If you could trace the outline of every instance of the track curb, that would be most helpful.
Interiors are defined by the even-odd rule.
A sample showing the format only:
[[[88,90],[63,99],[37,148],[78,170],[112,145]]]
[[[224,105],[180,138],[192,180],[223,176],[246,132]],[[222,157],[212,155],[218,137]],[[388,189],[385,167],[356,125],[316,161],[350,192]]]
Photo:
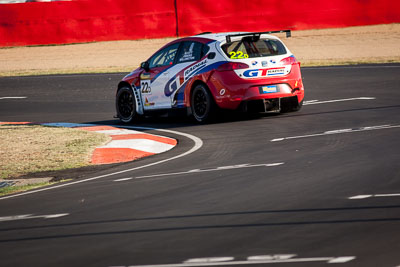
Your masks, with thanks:
[[[0,125],[19,125],[17,124],[26,125],[39,125],[55,127],[62,127],[95,132],[105,134],[111,137],[111,141],[104,145],[95,148],[91,157],[91,164],[96,165],[118,163],[128,162],[136,160],[140,158],[146,157],[165,152],[174,148],[177,144],[177,140],[172,138],[146,133],[134,130],[115,127],[114,126],[90,124],[64,123],[42,123],[20,122],[0,122]]]

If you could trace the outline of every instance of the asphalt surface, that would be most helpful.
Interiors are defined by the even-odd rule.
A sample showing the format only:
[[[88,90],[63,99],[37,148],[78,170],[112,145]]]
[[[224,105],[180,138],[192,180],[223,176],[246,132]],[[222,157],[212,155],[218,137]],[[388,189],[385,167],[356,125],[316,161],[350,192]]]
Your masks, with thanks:
[[[86,174],[79,183],[7,199],[0,199],[0,266],[161,266],[167,264],[182,266],[322,266],[335,263],[341,266],[400,266],[400,102],[400,65],[390,65],[308,68],[302,68],[308,104],[299,112],[255,117],[232,115],[207,125],[197,125],[184,118],[151,118],[140,123],[139,126],[167,129],[177,133],[148,131],[179,139],[179,144],[173,151],[127,164],[113,165]],[[114,88],[123,74],[95,74],[0,78],[0,121],[67,122],[120,124],[114,118]],[[181,155],[194,147],[193,138],[179,133],[191,134],[203,140],[202,147],[185,156],[144,168],[137,168]],[[14,99],[1,97],[27,97]]]

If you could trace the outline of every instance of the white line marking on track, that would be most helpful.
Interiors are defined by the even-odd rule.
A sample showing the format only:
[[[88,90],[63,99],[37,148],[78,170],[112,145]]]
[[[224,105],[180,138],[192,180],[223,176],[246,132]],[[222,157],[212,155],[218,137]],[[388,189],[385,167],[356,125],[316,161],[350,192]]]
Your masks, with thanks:
[[[386,129],[399,128],[400,126],[400,125],[380,125],[378,126],[370,126],[366,127],[341,129],[335,130],[327,131],[320,133],[305,135],[287,137],[281,138],[276,138],[269,141],[273,142],[276,142],[285,140],[296,139],[304,138],[321,136],[337,134],[349,133],[376,130]]]
[[[32,219],[42,218],[45,219],[50,219],[57,218],[69,215],[69,213],[63,213],[61,214],[40,215],[35,215],[31,214],[19,215],[10,216],[0,217],[0,222],[9,221],[23,220]]]
[[[267,255],[251,256],[246,259],[250,261],[253,260],[257,261],[262,260],[285,260],[290,259],[297,256],[296,254],[279,254],[275,255]]]
[[[187,260],[183,263],[211,263],[220,262],[233,261],[234,259],[234,257],[212,257],[210,258],[196,258]]]
[[[134,177],[131,177],[127,178],[123,178],[114,180],[114,182],[118,182],[132,180],[133,178]]]
[[[345,263],[350,261],[356,258],[352,256],[348,256],[344,257],[338,257],[333,259],[327,262],[330,263]]]
[[[311,103],[320,101],[318,100],[306,100],[308,101],[304,101],[303,105],[304,105]]]
[[[22,97],[0,97],[0,100],[9,99],[24,99],[28,98],[24,96]]]
[[[152,178],[156,177],[169,176],[185,174],[199,173],[204,172],[221,171],[225,170],[238,169],[244,168],[265,167],[272,167],[282,165],[285,163],[281,162],[280,163],[262,164],[253,164],[255,165],[247,164],[242,164],[238,165],[226,166],[209,169],[205,169],[201,170],[202,169],[197,169],[181,172],[169,173],[150,175],[134,177],[136,179]]]
[[[328,100],[324,101],[314,100],[304,101],[304,104],[302,105],[306,105],[323,104],[329,103],[342,102],[350,101],[361,100],[374,100],[377,98],[373,97],[358,97],[354,98],[340,99],[332,100]]]
[[[325,262],[329,264],[335,264],[346,263],[357,258],[353,256],[331,257],[302,258],[298,258],[278,259],[280,258],[267,259],[268,257],[272,257],[266,254],[265,259],[253,260],[232,261],[235,259],[232,257],[210,258],[198,259],[193,259],[182,263],[172,264],[145,265],[131,265],[127,267],[181,267],[204,266],[221,266],[244,265],[265,264],[288,263],[313,262]],[[261,255],[256,257],[262,257]],[[227,259],[224,262],[223,259]],[[231,258],[233,260],[227,260]],[[220,259],[221,261],[217,261]],[[214,260],[211,259],[218,259]]]
[[[129,172],[136,170],[145,168],[157,165],[183,157],[193,153],[198,150],[203,146],[203,141],[199,138],[193,135],[181,132],[170,130],[163,129],[159,129],[144,127],[126,126],[122,127],[118,125],[107,125],[110,126],[124,128],[136,129],[145,130],[155,130],[172,134],[183,136],[190,139],[194,142],[194,146],[189,150],[183,153],[173,157],[145,165],[107,174],[93,177],[72,182],[56,185],[49,187],[25,192],[13,195],[8,196],[0,197],[0,200],[8,199],[40,192],[47,191],[55,189],[69,186],[99,179],[116,175]]]
[[[348,198],[352,200],[362,199],[378,197],[400,197],[400,193],[394,193],[390,194],[378,194],[362,195],[358,195],[350,197]]]
[[[348,198],[353,200],[356,199],[363,199],[372,197],[374,195],[359,195],[350,197]]]

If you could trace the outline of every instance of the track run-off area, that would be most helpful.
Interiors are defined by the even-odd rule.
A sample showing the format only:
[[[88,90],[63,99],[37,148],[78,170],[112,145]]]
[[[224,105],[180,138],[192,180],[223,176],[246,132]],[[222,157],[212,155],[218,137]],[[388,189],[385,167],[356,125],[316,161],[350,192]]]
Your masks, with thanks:
[[[300,112],[249,116],[238,113],[225,114],[214,123],[199,126],[185,117],[154,117],[126,126],[113,119],[115,88],[123,73],[10,77],[0,77],[0,121],[27,121],[41,123],[65,122],[108,125],[130,128],[177,139],[179,144],[171,151],[128,163],[100,166],[84,171],[76,178],[77,171],[71,172],[72,181],[14,196],[0,199],[0,236],[1,266],[168,266],[323,266],[333,264],[341,266],[400,266],[400,102],[400,64],[301,68],[307,97]]]

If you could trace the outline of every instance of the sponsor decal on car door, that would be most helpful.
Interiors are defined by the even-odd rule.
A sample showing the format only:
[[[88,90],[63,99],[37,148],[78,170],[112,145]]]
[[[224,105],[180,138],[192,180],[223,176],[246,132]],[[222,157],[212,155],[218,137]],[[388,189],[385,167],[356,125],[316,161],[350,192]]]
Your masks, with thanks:
[[[141,91],[145,109],[163,109],[171,107],[170,98],[164,95],[164,88],[165,84],[169,81],[170,75],[169,76],[170,68],[168,67],[158,67],[151,70],[151,80],[141,80]]]
[[[140,89],[144,106],[146,110],[157,109],[164,109],[171,108],[171,102],[169,97],[164,94],[164,90],[165,84],[169,82],[170,76],[170,71],[174,64],[174,60],[179,47],[180,43],[175,43],[159,51],[155,54],[149,59],[149,70],[147,74],[150,76],[150,79],[141,79],[140,84]]]

